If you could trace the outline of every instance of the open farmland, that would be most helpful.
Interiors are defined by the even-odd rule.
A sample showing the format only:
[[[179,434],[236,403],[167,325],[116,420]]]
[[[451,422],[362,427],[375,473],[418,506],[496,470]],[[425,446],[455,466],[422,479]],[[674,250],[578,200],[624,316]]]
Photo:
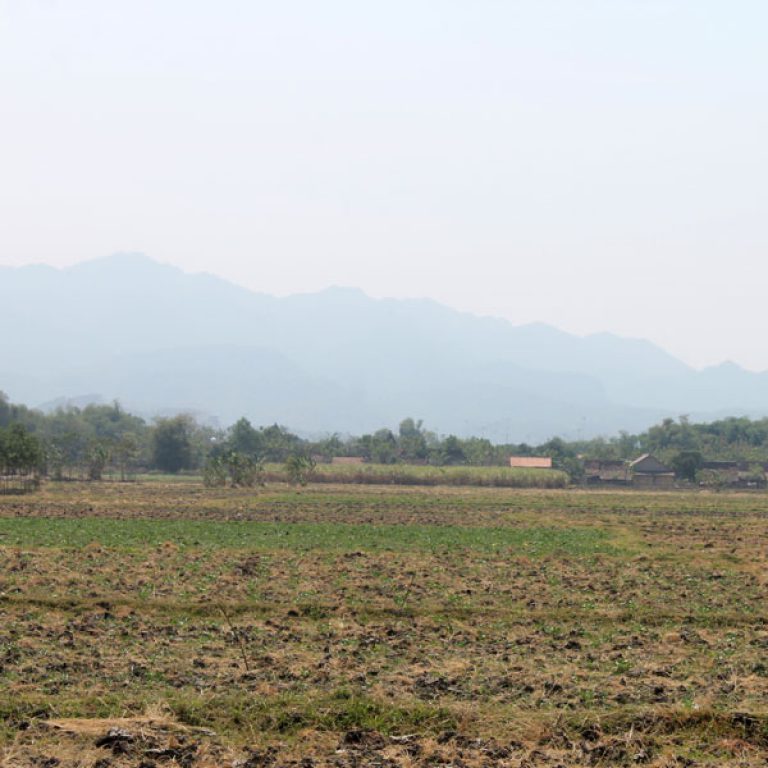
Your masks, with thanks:
[[[400,766],[765,765],[768,758],[768,496],[759,494],[632,493],[486,488],[402,488],[322,484],[295,491],[279,484],[259,491],[209,489],[190,483],[50,484],[33,496],[0,498],[0,733],[4,763],[10,766],[281,766]]]

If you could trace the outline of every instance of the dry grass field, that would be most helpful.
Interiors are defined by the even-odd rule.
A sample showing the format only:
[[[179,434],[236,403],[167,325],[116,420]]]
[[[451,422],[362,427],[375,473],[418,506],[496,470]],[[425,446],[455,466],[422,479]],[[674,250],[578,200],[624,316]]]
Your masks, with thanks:
[[[121,768],[319,766],[445,766],[765,766],[768,762],[768,495],[347,486],[273,487],[255,491],[206,490],[196,483],[50,484],[33,496],[0,498],[0,762],[4,766]]]

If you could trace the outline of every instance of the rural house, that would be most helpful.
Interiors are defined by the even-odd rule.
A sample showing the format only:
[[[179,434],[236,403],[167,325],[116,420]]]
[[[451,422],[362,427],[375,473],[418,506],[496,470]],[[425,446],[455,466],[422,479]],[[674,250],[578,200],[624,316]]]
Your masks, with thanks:
[[[734,461],[704,461],[699,470],[699,477],[701,485],[716,485],[721,484],[736,487],[764,487],[766,483],[766,474],[768,470],[768,465],[762,462]]]
[[[657,458],[650,454],[644,454],[628,464],[631,475],[631,482],[634,487],[639,487],[670,488],[674,487],[675,474],[673,470],[662,463]]]

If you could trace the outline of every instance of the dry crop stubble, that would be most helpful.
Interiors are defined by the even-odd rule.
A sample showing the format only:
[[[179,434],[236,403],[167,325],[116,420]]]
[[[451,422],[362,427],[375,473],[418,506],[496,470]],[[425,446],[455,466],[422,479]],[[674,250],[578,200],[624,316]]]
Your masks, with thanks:
[[[765,572],[768,528],[768,498],[761,495],[616,493],[490,489],[403,489],[324,485],[295,492],[278,485],[255,493],[156,484],[50,485],[37,496],[0,501],[0,678],[6,763],[64,765],[219,764],[278,765],[309,760],[315,765],[607,765],[764,764],[768,754],[768,627]],[[50,720],[93,723],[95,718],[145,718],[152,711],[166,729],[102,723],[100,735],[51,727]]]

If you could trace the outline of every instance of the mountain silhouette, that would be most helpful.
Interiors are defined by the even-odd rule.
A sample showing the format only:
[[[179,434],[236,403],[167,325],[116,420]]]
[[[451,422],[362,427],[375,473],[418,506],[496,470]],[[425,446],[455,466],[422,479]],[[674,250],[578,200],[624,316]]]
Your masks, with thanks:
[[[604,333],[579,337],[540,323],[517,326],[505,320],[459,312],[430,300],[373,299],[359,290],[335,287],[315,293],[278,298],[243,288],[208,274],[190,274],[136,254],[120,254],[61,269],[44,266],[0,267],[0,322],[6,330],[0,367],[0,387],[15,401],[36,405],[78,402],[77,398],[116,400],[145,415],[190,410],[224,426],[244,415],[257,424],[278,422],[306,434],[329,432],[362,433],[413,415],[442,433],[483,435],[492,439],[537,442],[557,434],[572,438],[643,429],[662,417],[686,413],[695,418],[768,413],[768,374],[748,372],[731,363],[696,371],[648,341]]]

